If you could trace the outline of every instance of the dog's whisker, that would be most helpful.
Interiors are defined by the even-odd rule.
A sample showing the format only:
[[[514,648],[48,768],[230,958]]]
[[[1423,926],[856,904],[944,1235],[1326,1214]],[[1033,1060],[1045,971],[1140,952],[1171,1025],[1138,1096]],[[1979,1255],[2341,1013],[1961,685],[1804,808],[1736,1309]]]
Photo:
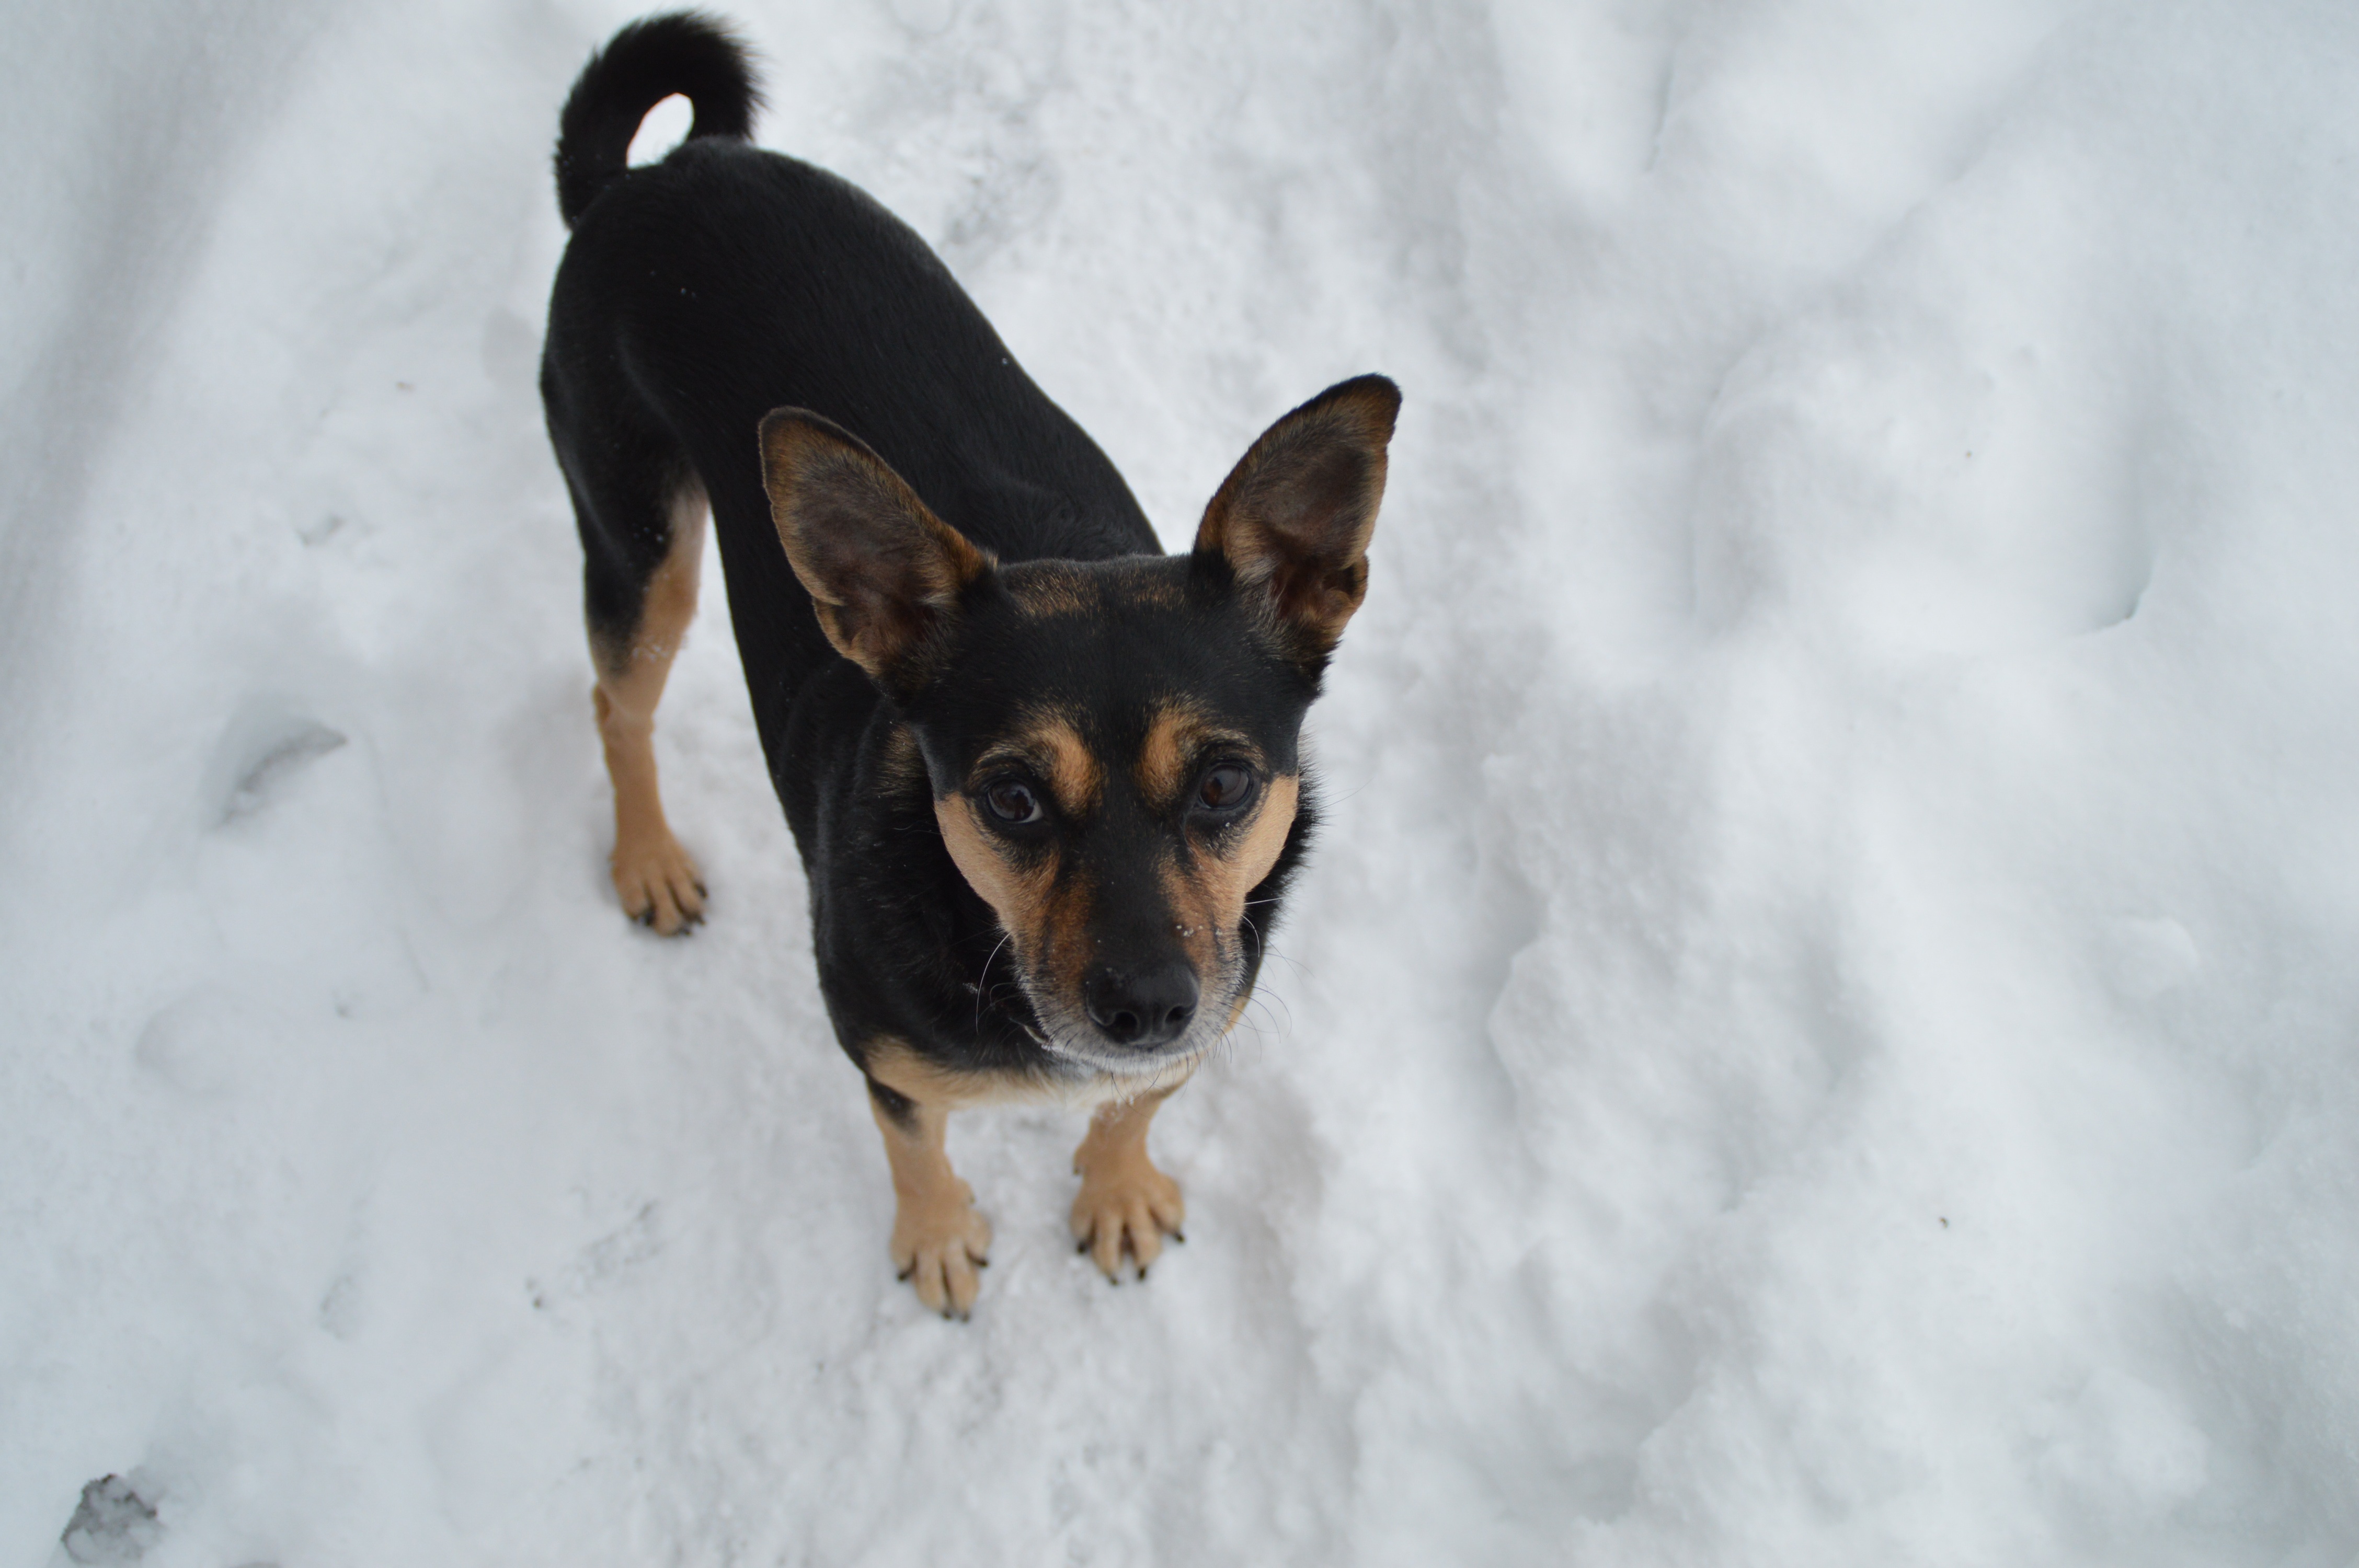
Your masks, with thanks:
[[[1265,950],[1265,957],[1276,957],[1290,966],[1299,977],[1309,979],[1312,973],[1310,968],[1286,952],[1273,946]]]
[[[1006,947],[1013,934],[1005,932],[984,960],[976,983],[976,1004],[974,1011],[973,1025],[979,1035],[981,1031],[983,1008],[985,1000],[984,984],[988,979],[992,965],[1002,949]],[[991,987],[990,1000],[993,1005],[996,1006],[996,994],[999,987]]]

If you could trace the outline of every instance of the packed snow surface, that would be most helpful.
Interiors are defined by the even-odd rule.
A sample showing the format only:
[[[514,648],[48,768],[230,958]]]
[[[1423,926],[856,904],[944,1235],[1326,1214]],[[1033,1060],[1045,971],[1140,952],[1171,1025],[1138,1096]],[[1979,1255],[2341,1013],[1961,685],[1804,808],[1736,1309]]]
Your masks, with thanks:
[[[552,1563],[2349,1564],[2359,1549],[2359,9],[2334,0],[1649,0],[750,3],[773,90],[762,137],[864,184],[936,244],[1036,376],[1120,462],[1172,546],[1262,426],[1333,380],[1378,369],[1408,393],[1367,600],[1313,720],[1330,822],[1248,1026],[1157,1122],[1157,1154],[1189,1191],[1189,1238],[1143,1284],[1109,1289],[1064,1234],[1077,1118],[1050,1108],[962,1117],[951,1144],[998,1233],[974,1321],[935,1320],[890,1275],[883,1151],[816,998],[800,873],[766,781],[717,591],[676,672],[658,739],[674,818],[713,886],[711,925],[669,943],[625,925],[614,902],[571,520],[537,410],[538,318],[562,241],[547,161],[563,90],[627,8],[588,1],[139,5],[15,5],[0,49],[0,1561],[205,1568]]]

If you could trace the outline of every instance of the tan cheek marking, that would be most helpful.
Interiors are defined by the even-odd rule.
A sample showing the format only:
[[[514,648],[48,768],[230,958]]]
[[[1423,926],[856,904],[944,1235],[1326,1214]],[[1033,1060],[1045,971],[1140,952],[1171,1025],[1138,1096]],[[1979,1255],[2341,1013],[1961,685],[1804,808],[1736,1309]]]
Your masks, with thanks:
[[[1199,854],[1186,871],[1175,865],[1166,869],[1162,881],[1187,951],[1201,974],[1210,974],[1215,966],[1215,933],[1224,937],[1239,929],[1251,892],[1267,875],[1281,852],[1299,805],[1299,779],[1283,774],[1268,782],[1259,809],[1240,838],[1222,855]],[[1231,1024],[1245,1000],[1241,996],[1234,1005]]]
[[[1087,937],[1092,903],[1089,890],[1071,878],[1060,888],[1057,863],[1051,859],[1034,871],[1014,866],[995,848],[973,818],[973,808],[959,795],[936,800],[937,818],[954,862],[981,897],[994,909],[1036,986],[1042,987],[1065,1010],[1077,1013],[1082,1009],[1081,987],[1092,948]]]
[[[1216,906],[1223,927],[1229,930],[1240,924],[1250,892],[1268,875],[1282,852],[1299,805],[1299,778],[1294,775],[1280,775],[1268,781],[1261,808],[1232,852],[1212,861],[1217,883]]]
[[[1046,935],[1045,926],[1054,877],[1053,860],[1031,870],[1012,865],[990,841],[973,817],[973,806],[962,795],[955,795],[934,801],[937,818],[945,844],[955,864],[975,892],[991,906],[1021,951],[1037,952]]]
[[[1175,860],[1167,860],[1158,871],[1158,881],[1184,951],[1200,979],[1208,979],[1218,970],[1217,903],[1212,893],[1209,869],[1218,863],[1200,856],[1193,866],[1184,868]]]
[[[1044,927],[1044,946],[1034,955],[1035,983],[1045,987],[1061,1008],[1077,1018],[1086,1011],[1082,989],[1085,975],[1096,948],[1090,935],[1095,889],[1077,876],[1069,876],[1050,893]]]

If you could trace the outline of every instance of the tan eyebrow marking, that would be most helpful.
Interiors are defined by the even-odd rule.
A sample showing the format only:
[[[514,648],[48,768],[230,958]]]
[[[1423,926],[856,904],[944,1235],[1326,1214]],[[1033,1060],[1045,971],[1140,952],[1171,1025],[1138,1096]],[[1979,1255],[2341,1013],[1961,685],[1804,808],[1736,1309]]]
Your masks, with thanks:
[[[1070,717],[1055,711],[1035,716],[1014,735],[988,749],[973,769],[973,783],[979,786],[994,770],[1011,764],[1020,765],[1045,779],[1059,808],[1069,816],[1083,816],[1096,810],[1103,791],[1103,771],[1099,759]]]
[[[1195,702],[1181,698],[1165,700],[1155,709],[1133,769],[1133,776],[1145,800],[1157,811],[1178,809],[1193,781],[1195,768],[1205,751],[1215,746],[1226,747],[1246,760],[1259,763],[1258,751],[1246,738],[1218,724]]]

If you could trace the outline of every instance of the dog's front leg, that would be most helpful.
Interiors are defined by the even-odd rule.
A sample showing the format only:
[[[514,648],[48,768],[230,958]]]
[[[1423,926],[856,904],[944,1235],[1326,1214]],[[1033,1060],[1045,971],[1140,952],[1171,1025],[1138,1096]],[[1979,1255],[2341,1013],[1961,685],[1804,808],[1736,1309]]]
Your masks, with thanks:
[[[1179,1085],[1131,1099],[1107,1102],[1094,1111],[1089,1131],[1074,1154],[1074,1167],[1083,1183],[1071,1212],[1071,1228],[1082,1250],[1088,1251],[1110,1281],[1118,1281],[1121,1260],[1126,1249],[1135,1260],[1141,1279],[1160,1253],[1164,1231],[1181,1240],[1186,1208],[1177,1184],[1153,1165],[1147,1152],[1147,1130],[1158,1108]]]
[[[979,1290],[978,1268],[986,1264],[992,1231],[988,1223],[973,1207],[972,1188],[954,1173],[943,1146],[949,1109],[941,1104],[920,1101],[870,1078],[871,1107],[884,1140],[897,1197],[897,1214],[890,1239],[891,1257],[901,1278],[909,1280],[924,1305],[945,1315],[968,1316]]]

